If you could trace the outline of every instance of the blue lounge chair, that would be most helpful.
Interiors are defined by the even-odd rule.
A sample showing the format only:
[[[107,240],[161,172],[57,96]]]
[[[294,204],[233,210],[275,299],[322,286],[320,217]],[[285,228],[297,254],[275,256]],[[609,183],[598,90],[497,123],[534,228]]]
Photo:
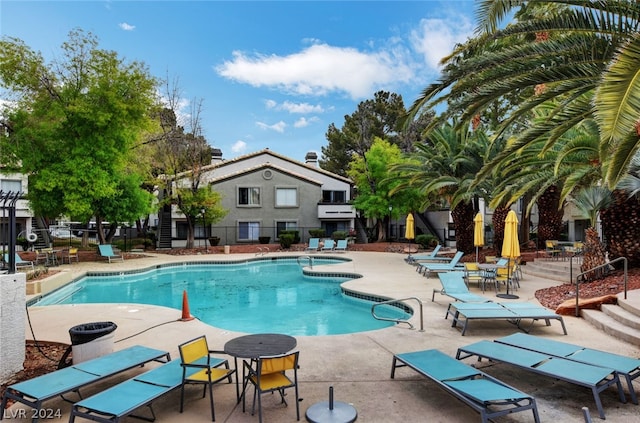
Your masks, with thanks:
[[[71,411],[69,422],[73,423],[77,417],[99,422],[109,423],[118,422],[125,417],[130,416],[150,421],[155,420],[155,414],[152,407],[152,402],[167,393],[181,386],[182,382],[182,368],[179,360],[173,360],[159,367],[153,369],[134,378],[125,381],[74,404]],[[144,406],[148,406],[152,416],[151,418],[133,415],[134,411]]]
[[[634,404],[638,404],[637,396],[632,381],[640,376],[640,359],[620,355],[563,342],[539,337],[521,333],[516,333],[509,336],[497,339],[494,341],[503,344],[564,358],[570,360],[602,367],[611,367],[620,375],[624,377],[627,383],[631,399]]]
[[[439,293],[450,297],[461,302],[488,302],[492,301],[485,297],[470,292],[464,280],[465,273],[461,271],[450,271],[452,272],[439,273],[438,277],[442,285],[442,289],[433,289],[432,298],[432,302],[434,301],[435,293]]]
[[[110,264],[112,260],[119,259],[123,261],[124,261],[124,256],[115,254],[113,250],[112,245],[108,244],[104,244],[102,245],[98,245],[100,255],[108,259],[108,260]]]
[[[462,251],[458,251],[451,260],[447,263],[418,263],[417,271],[425,276],[428,276],[432,273],[445,272],[455,270],[464,270],[463,266],[458,264],[464,253]]]
[[[321,249],[322,252],[331,251],[333,251],[335,246],[335,241],[331,239],[326,239],[328,240],[325,240],[323,245]]]
[[[87,361],[28,380],[11,385],[5,391],[2,401],[2,409],[4,410],[8,400],[12,399],[35,409],[34,415],[36,421],[44,401],[60,396],[65,400],[64,395],[70,392],[78,393],[81,388],[87,385],[104,379],[127,370],[141,366],[152,361],[164,362],[171,360],[168,352],[141,346],[133,346],[128,348]]]
[[[311,238],[310,237],[308,246],[305,249],[305,251],[313,252],[317,252],[319,249],[319,238]]]
[[[423,254],[413,255],[409,254],[405,261],[410,264],[414,264],[418,261],[423,260],[438,259],[437,255],[442,246],[443,245],[439,244],[428,254]]]
[[[15,266],[16,270],[23,268],[31,268],[31,270],[34,270],[34,263],[31,261],[27,261],[23,260],[19,254],[15,252]],[[7,265],[8,267],[9,263],[9,258],[10,260],[9,254],[5,253],[4,256],[4,261]]]
[[[550,326],[550,320],[558,320],[566,336],[567,332],[562,316],[555,313],[541,306],[531,303],[507,303],[509,304],[491,302],[477,303],[466,303],[457,302],[449,304],[446,319],[450,314],[453,318],[452,327],[457,327],[458,322],[462,324],[462,337],[466,333],[469,322],[473,320],[505,320],[516,325],[520,329],[526,332],[530,330],[536,320],[544,320],[547,326]],[[531,324],[527,329],[522,326],[522,320],[531,320]]]
[[[334,249],[334,251],[339,252],[346,252],[347,250],[348,244],[346,239],[342,239],[344,240],[338,240]]]
[[[547,376],[580,386],[587,387],[592,391],[600,417],[606,419],[599,393],[615,385],[618,391],[618,395],[621,402],[626,402],[619,376],[614,369],[581,363],[504,344],[488,341],[481,341],[458,349],[456,358],[460,360],[473,356],[477,356],[479,360],[484,359],[510,364],[524,370]]]
[[[436,383],[440,387],[481,414],[481,422],[485,423],[497,417],[527,410],[531,410],[533,414],[535,423],[540,421],[535,399],[531,396],[518,390],[483,372],[456,360],[438,350],[426,350],[414,352],[397,354],[393,357],[391,373],[391,378],[395,378],[395,369],[401,367],[409,367]]]

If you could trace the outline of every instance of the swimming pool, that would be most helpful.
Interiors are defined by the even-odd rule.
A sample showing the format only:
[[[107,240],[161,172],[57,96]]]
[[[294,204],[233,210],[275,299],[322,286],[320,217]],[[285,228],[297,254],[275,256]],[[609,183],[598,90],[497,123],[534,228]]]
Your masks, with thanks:
[[[250,333],[275,332],[296,336],[345,334],[379,329],[393,325],[393,322],[375,320],[371,314],[371,301],[346,295],[342,292],[340,284],[356,275],[327,276],[304,276],[298,260],[294,257],[275,260],[269,259],[226,264],[184,263],[166,266],[138,273],[124,273],[84,277],[67,285],[44,297],[33,305],[43,306],[57,304],[106,303],[139,303],[163,306],[181,309],[183,292],[187,291],[191,314],[205,323],[227,330]],[[377,307],[376,314],[392,318],[406,318],[410,315],[396,306]],[[344,260],[314,259],[314,265],[337,263]]]

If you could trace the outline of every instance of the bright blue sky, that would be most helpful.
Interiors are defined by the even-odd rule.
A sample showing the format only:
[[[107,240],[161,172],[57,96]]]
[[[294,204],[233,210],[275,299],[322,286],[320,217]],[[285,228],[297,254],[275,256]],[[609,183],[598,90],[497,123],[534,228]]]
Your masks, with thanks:
[[[20,38],[33,49],[41,52],[47,61],[61,54],[60,47],[72,29],[79,28],[97,35],[100,48],[116,51],[124,59],[144,62],[153,76],[178,80],[185,106],[182,113],[189,113],[188,103],[194,99],[203,100],[202,124],[205,136],[211,145],[221,149],[225,159],[267,148],[301,161],[309,150],[319,153],[327,143],[325,134],[330,123],[342,128],[345,116],[353,113],[361,101],[373,98],[375,91],[384,90],[401,94],[407,108],[411,105],[422,89],[438,77],[438,60],[450,52],[455,43],[465,41],[473,32],[474,1],[130,1],[116,0],[58,1],[0,0],[0,35]]]

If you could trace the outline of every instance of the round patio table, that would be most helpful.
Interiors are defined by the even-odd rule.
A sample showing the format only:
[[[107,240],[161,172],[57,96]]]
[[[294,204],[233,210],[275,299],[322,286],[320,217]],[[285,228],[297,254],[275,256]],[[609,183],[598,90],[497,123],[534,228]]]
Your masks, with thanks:
[[[261,357],[285,354],[295,348],[297,344],[297,340],[292,336],[281,334],[268,333],[266,334],[253,334],[241,336],[227,341],[224,346],[224,352],[229,355],[234,357],[234,363],[236,370],[236,383],[237,399],[239,404],[241,397],[239,387],[238,358],[256,360]]]

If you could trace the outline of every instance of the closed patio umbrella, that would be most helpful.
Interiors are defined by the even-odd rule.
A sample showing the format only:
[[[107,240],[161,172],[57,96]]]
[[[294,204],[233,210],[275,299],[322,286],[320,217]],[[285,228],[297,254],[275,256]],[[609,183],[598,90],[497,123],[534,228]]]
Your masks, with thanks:
[[[415,231],[414,218],[411,212],[407,216],[406,221],[405,238],[409,240],[411,240],[415,239]]]
[[[520,249],[518,237],[518,220],[515,211],[510,210],[507,215],[505,222],[504,237],[501,256],[508,259],[507,271],[507,290],[506,294],[498,294],[498,297],[512,299],[516,299],[520,297],[509,293],[509,289],[512,265],[511,264],[513,260],[520,256]]]
[[[405,237],[408,241],[410,245],[412,241],[414,238],[415,240],[415,222],[412,213],[408,213],[405,224]],[[412,251],[412,247],[413,246],[409,245],[408,250],[409,258]]]
[[[481,213],[477,213],[474,219],[474,245],[476,248],[476,262],[478,262],[478,253],[479,247],[484,246],[484,230],[483,217]]]

